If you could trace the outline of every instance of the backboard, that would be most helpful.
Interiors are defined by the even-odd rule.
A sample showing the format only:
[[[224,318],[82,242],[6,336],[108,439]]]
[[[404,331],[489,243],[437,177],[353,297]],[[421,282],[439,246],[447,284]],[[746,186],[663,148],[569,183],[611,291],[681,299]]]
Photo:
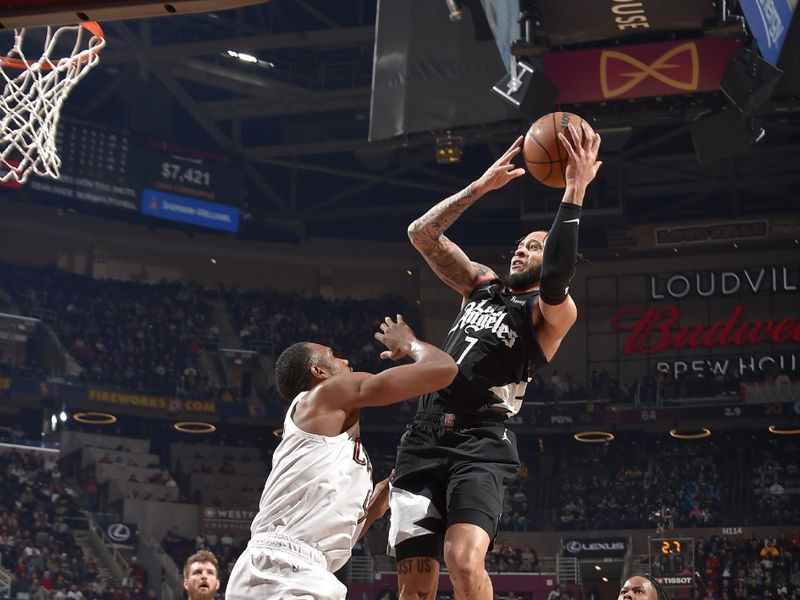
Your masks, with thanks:
[[[174,0],[170,2],[145,0],[0,0],[0,29],[9,29],[51,25],[72,24],[84,21],[103,21],[152,17],[225,10],[265,2],[269,0]]]

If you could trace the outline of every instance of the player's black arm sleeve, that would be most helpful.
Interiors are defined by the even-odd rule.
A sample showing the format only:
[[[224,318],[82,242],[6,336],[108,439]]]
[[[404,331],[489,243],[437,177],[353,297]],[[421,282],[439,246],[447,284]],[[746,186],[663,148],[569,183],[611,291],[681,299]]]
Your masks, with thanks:
[[[562,202],[544,245],[540,283],[540,297],[546,304],[555,305],[563,303],[568,295],[568,288],[574,275],[577,256],[579,223],[581,212],[581,206],[575,204]]]

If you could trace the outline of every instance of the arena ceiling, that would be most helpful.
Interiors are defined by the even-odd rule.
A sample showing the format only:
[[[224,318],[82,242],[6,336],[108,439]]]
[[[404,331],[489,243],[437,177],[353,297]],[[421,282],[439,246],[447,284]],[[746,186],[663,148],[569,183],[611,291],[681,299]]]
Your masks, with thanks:
[[[435,132],[374,143],[367,142],[377,0],[274,0],[232,11],[104,24],[110,42],[98,69],[77,88],[65,111],[71,116],[224,150],[240,158],[246,181],[244,234],[269,239],[296,239],[307,236],[401,239],[407,223],[441,198],[455,192],[478,175],[528,124],[522,119],[453,131],[464,138],[464,155],[460,165],[436,165],[434,155]],[[603,246],[609,223],[618,224],[796,211],[800,192],[800,109],[794,89],[785,88],[765,107],[759,119],[767,137],[747,153],[699,167],[689,133],[690,123],[720,102],[720,94],[570,107],[589,118],[603,134],[605,166],[586,203],[593,209],[583,241]],[[507,226],[515,231],[547,222],[558,196],[525,178],[471,208],[459,226],[489,242],[508,240]],[[800,36],[790,34],[783,53],[796,89]],[[258,63],[247,63],[230,56],[229,49],[257,57]]]

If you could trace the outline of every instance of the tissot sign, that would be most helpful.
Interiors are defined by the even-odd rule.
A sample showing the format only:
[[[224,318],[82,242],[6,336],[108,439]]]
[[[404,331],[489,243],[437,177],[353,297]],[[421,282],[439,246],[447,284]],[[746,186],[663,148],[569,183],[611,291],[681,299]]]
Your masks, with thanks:
[[[668,359],[686,350],[707,350],[712,359],[683,360],[659,362],[656,366],[659,371],[676,375],[687,371],[721,375],[765,371],[776,365],[785,371],[797,371],[800,361],[796,352],[800,344],[800,303],[782,301],[779,308],[769,308],[765,314],[764,302],[752,302],[751,298],[763,296],[796,295],[800,286],[800,265],[779,265],[708,271],[659,273],[647,276],[649,303],[645,306],[630,306],[619,309],[611,316],[611,323],[615,330],[622,333],[620,351],[624,358],[662,357]],[[683,301],[707,299],[709,318],[699,322],[696,309],[686,318],[683,313],[688,310]],[[772,354],[765,354],[764,345],[772,346]],[[731,304],[730,298],[735,298],[737,303]]]
[[[563,542],[563,548],[566,555],[578,558],[592,558],[612,556],[624,556],[626,549],[626,540],[623,538],[609,538],[601,539],[594,538],[590,539],[565,539]]]

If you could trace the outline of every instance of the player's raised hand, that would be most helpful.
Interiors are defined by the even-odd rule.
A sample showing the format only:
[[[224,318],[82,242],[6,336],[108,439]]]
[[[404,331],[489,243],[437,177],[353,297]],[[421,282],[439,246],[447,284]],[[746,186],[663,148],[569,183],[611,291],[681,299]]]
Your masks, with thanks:
[[[398,360],[406,356],[411,348],[411,344],[417,339],[412,329],[406,324],[402,315],[397,314],[395,322],[388,315],[380,326],[380,332],[375,332],[375,339],[385,345],[387,349],[379,354],[382,359]]]
[[[602,163],[597,158],[600,146],[600,135],[593,130],[588,124],[582,120],[580,130],[571,123],[569,125],[569,140],[563,132],[558,132],[558,137],[568,154],[569,158],[565,171],[566,186],[575,186],[585,188],[595,177]]]
[[[519,136],[500,158],[495,161],[474,184],[482,194],[504,186],[510,181],[525,174],[525,169],[516,166],[513,162],[513,158],[522,150],[523,137]]]

